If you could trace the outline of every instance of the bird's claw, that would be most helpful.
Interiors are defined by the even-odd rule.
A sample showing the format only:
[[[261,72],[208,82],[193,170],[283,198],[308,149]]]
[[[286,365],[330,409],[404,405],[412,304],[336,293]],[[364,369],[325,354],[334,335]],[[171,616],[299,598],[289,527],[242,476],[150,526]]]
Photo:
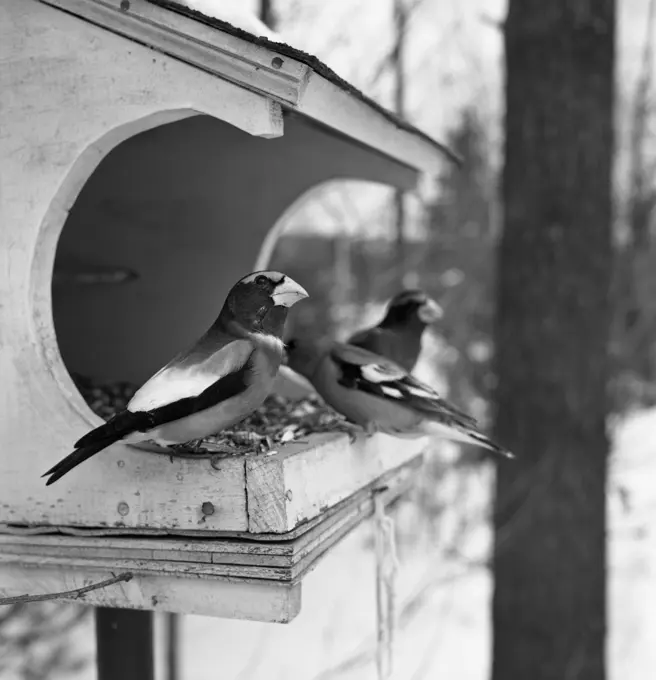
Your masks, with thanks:
[[[202,453],[204,450],[203,439],[196,439],[180,444],[175,444],[170,446],[173,452],[170,457],[173,463],[173,456],[183,456],[196,455]]]
[[[370,438],[375,435],[378,431],[376,424],[372,422],[368,422],[365,428],[364,427],[365,433],[366,438]]]
[[[366,435],[367,430],[358,425],[346,421],[342,423],[345,432],[349,438],[350,445],[351,444],[355,443],[359,435],[360,435],[364,432]]]

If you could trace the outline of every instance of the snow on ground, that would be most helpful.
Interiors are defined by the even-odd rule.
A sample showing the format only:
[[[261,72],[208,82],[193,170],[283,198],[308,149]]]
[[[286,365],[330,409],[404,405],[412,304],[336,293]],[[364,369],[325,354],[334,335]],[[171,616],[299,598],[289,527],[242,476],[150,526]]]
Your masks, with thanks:
[[[302,613],[288,626],[214,620],[200,617],[187,618],[184,639],[185,676],[191,680],[331,680],[367,680],[375,678],[373,660],[336,675],[320,672],[335,666],[373,636],[375,621],[373,553],[365,539],[372,529],[366,524],[351,535],[323,561],[304,583]],[[618,427],[611,485],[610,609],[611,613],[609,654],[610,676],[616,680],[647,678],[656,663],[656,611],[650,603],[656,601],[656,544],[651,538],[650,520],[656,519],[656,409],[632,417]],[[489,616],[491,581],[484,568],[466,569],[463,576],[448,579],[458,564],[427,560],[427,550],[423,545],[405,555],[400,580],[401,600],[432,570],[446,579],[429,594],[416,616],[399,635],[396,662],[399,677],[408,680],[447,677],[451,680],[484,680],[488,676],[490,631]],[[630,509],[625,510],[617,487],[625,485]]]
[[[288,625],[251,623],[194,616],[183,619],[183,680],[374,680],[375,674],[371,651],[375,628],[374,559],[371,547],[371,527],[367,522],[348,537],[326,557],[304,583],[302,612]],[[617,426],[610,489],[610,635],[608,655],[611,680],[650,678],[656,662],[656,566],[656,541],[652,539],[656,522],[656,408],[628,418]],[[396,678],[404,680],[429,680],[439,676],[453,680],[487,680],[489,668],[491,579],[485,569],[463,567],[461,561],[436,558],[425,537],[402,542],[400,554],[402,566],[399,577],[400,606],[422,585],[434,579],[413,616],[406,615],[397,639]],[[484,503],[491,478],[488,470],[468,482],[469,499]],[[471,535],[472,555],[483,552],[490,534],[482,523]],[[410,502],[403,506],[398,523],[416,522]],[[93,633],[90,625],[80,638],[80,647],[92,651]],[[91,664],[77,678],[85,680],[96,677]],[[350,666],[338,673],[329,671],[350,657]],[[457,487],[445,483],[442,492],[455,496]],[[447,541],[446,525],[439,540]]]

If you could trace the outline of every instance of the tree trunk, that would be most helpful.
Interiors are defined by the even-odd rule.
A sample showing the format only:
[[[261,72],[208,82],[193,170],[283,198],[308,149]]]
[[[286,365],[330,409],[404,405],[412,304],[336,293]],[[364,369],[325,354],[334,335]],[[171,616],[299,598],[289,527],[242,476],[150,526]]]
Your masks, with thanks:
[[[394,110],[402,118],[405,114],[405,87],[406,83],[405,62],[405,51],[407,24],[407,9],[405,4],[406,0],[393,0],[395,40],[392,58],[392,63],[394,71]],[[403,281],[407,271],[408,260],[407,253],[406,215],[405,204],[405,191],[398,189],[394,195],[394,221],[396,236],[396,257],[399,282]]]
[[[613,139],[615,0],[510,0],[504,33],[506,52],[506,133],[503,193],[505,226],[499,252],[497,317],[495,333],[498,382],[496,436],[518,456],[518,461],[499,464],[496,488],[493,619],[493,680],[601,680],[605,679],[606,605],[606,555],[605,530],[608,439],[606,433],[611,264],[611,174]]]
[[[277,25],[277,18],[273,4],[273,0],[260,0],[258,15],[261,21],[272,30],[275,30]]]

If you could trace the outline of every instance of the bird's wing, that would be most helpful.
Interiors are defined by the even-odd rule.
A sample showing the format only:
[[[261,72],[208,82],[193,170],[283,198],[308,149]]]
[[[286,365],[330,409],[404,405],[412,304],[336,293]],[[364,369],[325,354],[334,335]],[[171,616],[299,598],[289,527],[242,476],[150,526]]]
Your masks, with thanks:
[[[371,327],[373,328],[364,329],[356,332],[347,340],[348,344],[368,349],[373,343],[375,344],[381,334],[381,329],[378,327]]]
[[[362,330],[356,333],[347,341],[349,345],[355,346],[390,359],[394,361],[397,353],[397,349],[394,336],[384,329],[377,327]]]
[[[188,352],[178,356],[146,382],[135,394],[126,407],[131,411],[151,411],[171,406],[181,400],[186,400],[197,397],[220,381],[232,393],[239,387],[243,377],[245,367],[255,348],[252,342],[246,339],[232,339],[211,350],[201,345]],[[216,397],[220,396],[216,388],[213,388]]]
[[[331,351],[331,359],[339,368],[339,382],[343,386],[369,393],[387,400],[399,403],[406,407],[425,413],[428,417],[452,419],[464,426],[477,427],[476,420],[441,398],[435,390],[411,376],[402,368],[396,364],[366,350],[348,345],[335,345]]]
[[[76,448],[94,445],[103,440],[117,440],[134,431],[146,432],[165,423],[180,419],[234,397],[246,391],[253,380],[252,359],[256,348],[248,341],[239,340],[228,343],[212,354],[208,354],[203,361],[195,363],[174,360],[144,384],[128,404],[126,410],[117,414],[106,423],[91,431],[74,444]]]

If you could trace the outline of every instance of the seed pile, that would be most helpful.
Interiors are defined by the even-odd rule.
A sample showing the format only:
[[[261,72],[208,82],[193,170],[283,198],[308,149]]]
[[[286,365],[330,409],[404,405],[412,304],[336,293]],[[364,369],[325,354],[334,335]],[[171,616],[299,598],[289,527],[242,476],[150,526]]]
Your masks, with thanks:
[[[96,382],[89,378],[78,374],[72,374],[76,386],[91,409],[100,417],[107,420],[117,412],[125,409],[128,403],[136,391],[136,387],[128,382],[123,381],[103,384]]]
[[[271,395],[260,408],[232,428],[206,438],[187,451],[197,453],[218,453],[233,454],[256,453],[273,453],[279,446],[296,441],[301,441],[310,434],[326,432],[344,432],[352,436],[360,429],[350,424],[341,416],[328,407],[317,396],[296,400],[289,400],[277,395]],[[80,392],[92,410],[100,417],[107,420],[118,411],[125,409],[136,390],[135,386],[127,382],[118,382],[102,384],[83,376],[73,375],[74,380]]]

